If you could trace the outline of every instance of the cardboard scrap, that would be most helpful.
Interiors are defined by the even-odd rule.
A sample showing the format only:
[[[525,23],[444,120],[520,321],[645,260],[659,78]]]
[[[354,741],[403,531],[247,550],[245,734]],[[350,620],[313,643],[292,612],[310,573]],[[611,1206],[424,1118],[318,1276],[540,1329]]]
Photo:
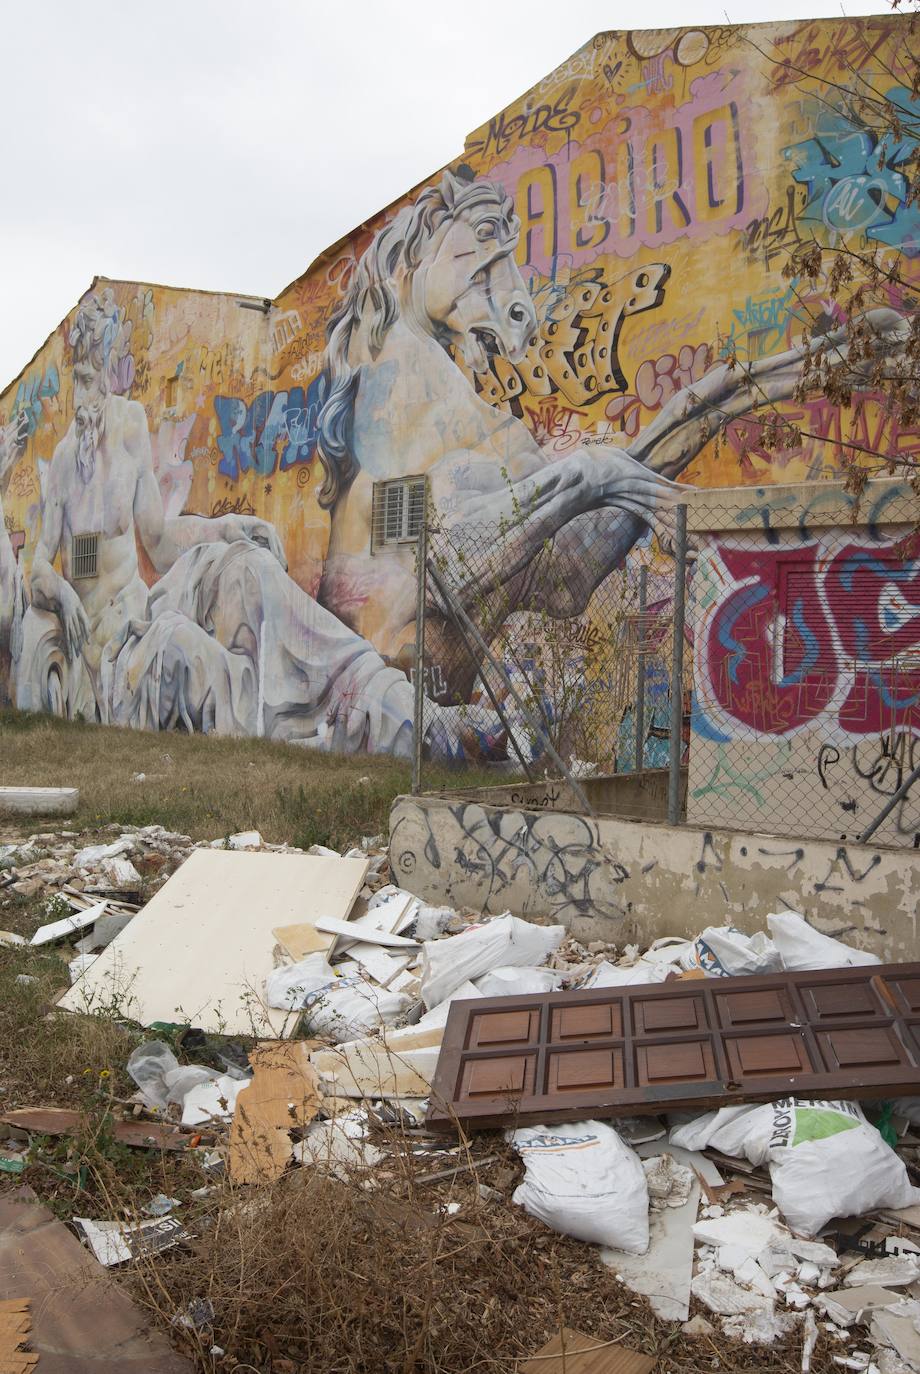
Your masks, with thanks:
[[[248,1087],[239,1093],[229,1136],[229,1174],[234,1183],[270,1182],[280,1177],[291,1158],[292,1148],[289,1132],[293,1127],[307,1125],[316,1115],[322,1103],[322,1092],[317,1072],[310,1062],[308,1041],[266,1043],[257,1047],[248,1057],[255,1073]]]
[[[190,1361],[172,1349],[166,1337],[154,1327],[152,1320],[120,1289],[77,1238],[40,1203],[30,1188],[23,1188],[0,1195],[0,1300],[19,1300],[26,1293],[32,1302],[31,1347],[39,1357],[38,1374],[111,1374],[117,1365],[118,1374],[194,1374]]]
[[[39,1359],[38,1353],[24,1351],[20,1348],[30,1340],[31,1318],[29,1308],[29,1298],[0,1301],[0,1374],[29,1374]]]
[[[518,1374],[649,1374],[657,1362],[654,1358],[640,1354],[614,1342],[603,1342],[575,1330],[564,1327],[531,1358],[518,1365]]]

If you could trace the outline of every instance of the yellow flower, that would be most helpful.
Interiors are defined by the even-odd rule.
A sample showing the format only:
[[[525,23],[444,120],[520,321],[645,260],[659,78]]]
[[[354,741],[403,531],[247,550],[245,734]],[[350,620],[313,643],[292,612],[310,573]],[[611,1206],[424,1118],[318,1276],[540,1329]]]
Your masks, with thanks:
[[[102,1069],[99,1074],[100,1078],[107,1078],[111,1076],[111,1071],[108,1069]]]

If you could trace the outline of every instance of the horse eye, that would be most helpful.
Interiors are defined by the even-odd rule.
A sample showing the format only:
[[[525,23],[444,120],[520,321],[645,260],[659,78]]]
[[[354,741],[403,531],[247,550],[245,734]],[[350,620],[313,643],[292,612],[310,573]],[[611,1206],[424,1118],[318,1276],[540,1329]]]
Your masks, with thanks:
[[[496,238],[496,226],[495,221],[484,221],[477,226],[476,231],[477,240],[484,241]]]

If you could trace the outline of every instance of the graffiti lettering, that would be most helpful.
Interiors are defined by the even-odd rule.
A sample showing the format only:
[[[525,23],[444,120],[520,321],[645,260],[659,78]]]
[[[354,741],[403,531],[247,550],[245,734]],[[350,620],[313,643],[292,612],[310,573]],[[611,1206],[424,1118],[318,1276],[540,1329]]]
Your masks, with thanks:
[[[222,455],[219,465],[219,474],[234,481],[249,470],[265,476],[311,461],[315,452],[317,418],[322,404],[324,379],[320,377],[311,384],[306,393],[299,386],[287,391],[260,393],[250,405],[234,396],[216,396],[214,405],[221,432],[217,442]]]
[[[53,362],[45,370],[32,373],[30,377],[19,382],[11,412],[11,419],[15,419],[22,411],[27,415],[27,434],[31,437],[43,420],[43,400],[53,400],[60,392],[60,382],[58,370]]]
[[[504,110],[489,122],[484,138],[475,138],[466,145],[465,152],[469,155],[493,152],[502,155],[512,143],[531,139],[538,134],[564,133],[567,137],[578,124],[581,117],[578,111],[570,108],[578,88],[577,82],[567,87],[552,104],[540,104],[533,107],[526,106],[524,113],[509,118]]]

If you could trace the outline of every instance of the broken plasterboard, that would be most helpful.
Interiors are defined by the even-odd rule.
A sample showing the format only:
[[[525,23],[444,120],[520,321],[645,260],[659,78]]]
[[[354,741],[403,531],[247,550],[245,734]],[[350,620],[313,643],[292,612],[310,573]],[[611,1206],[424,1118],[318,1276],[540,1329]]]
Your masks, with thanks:
[[[601,1251],[602,1261],[617,1273],[632,1291],[647,1297],[655,1314],[664,1320],[683,1321],[688,1320],[694,1253],[693,1227],[697,1217],[700,1194],[700,1182],[695,1174],[688,1199],[683,1206],[652,1209],[649,1214],[650,1241],[648,1251],[638,1256],[606,1248]],[[657,1153],[670,1153],[678,1159],[678,1151],[670,1146],[665,1152],[649,1147],[640,1149],[643,1157],[653,1157]]]
[[[290,1036],[299,1018],[291,1013],[267,1008],[262,1001],[262,984],[273,968],[274,928],[280,923],[309,923],[333,910],[346,916],[367,872],[367,859],[332,859],[293,854],[224,851],[196,849],[57,1005],[76,1013],[118,1001],[122,1013],[146,1026],[155,1021],[187,1020],[210,1034]],[[332,938],[324,935],[326,949]]]
[[[418,941],[378,929],[361,921],[352,923],[327,916],[320,916],[315,923],[317,930],[347,938],[349,942],[366,942],[385,947],[400,950],[418,950]],[[347,947],[343,942],[339,948],[346,951]]]
[[[251,1083],[238,1095],[229,1138],[229,1173],[234,1184],[272,1182],[283,1174],[292,1153],[290,1129],[306,1125],[313,1120],[321,1104],[319,1075],[310,1062],[308,1041],[261,1044],[249,1056],[254,1073]]]
[[[328,1085],[330,1093],[359,1098],[419,1098],[427,1096],[440,1051],[439,1037],[437,1042],[427,1046],[401,1047],[397,1041],[368,1040],[347,1043],[331,1049],[314,1052],[310,1062]],[[437,1037],[437,1031],[430,1031],[428,1036]]]
[[[85,909],[40,927],[31,938],[31,945],[39,946],[68,938],[77,933],[93,925],[105,912],[107,903],[103,901]]]

